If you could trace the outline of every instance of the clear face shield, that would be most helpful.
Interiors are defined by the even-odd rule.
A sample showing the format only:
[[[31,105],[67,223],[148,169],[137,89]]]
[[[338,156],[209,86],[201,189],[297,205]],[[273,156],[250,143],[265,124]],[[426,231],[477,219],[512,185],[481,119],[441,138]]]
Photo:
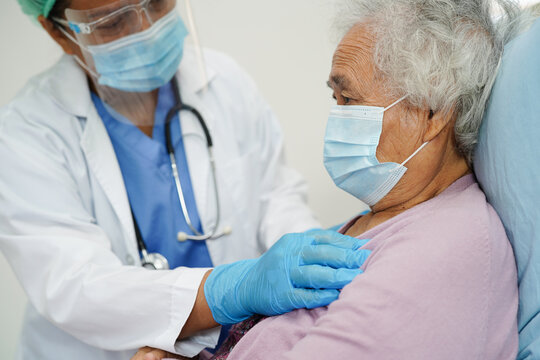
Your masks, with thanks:
[[[87,10],[66,9],[65,14],[66,19],[55,19],[66,36],[80,47],[84,59],[75,58],[90,76],[100,99],[136,126],[151,126],[153,122],[153,115],[157,99],[157,89],[166,84],[174,77],[183,56],[184,42],[188,32],[179,14],[175,0],[118,0],[107,5]],[[196,47],[200,64],[203,64],[200,47]],[[191,10],[188,0],[188,15],[193,29]],[[65,29],[70,28],[71,33]]]

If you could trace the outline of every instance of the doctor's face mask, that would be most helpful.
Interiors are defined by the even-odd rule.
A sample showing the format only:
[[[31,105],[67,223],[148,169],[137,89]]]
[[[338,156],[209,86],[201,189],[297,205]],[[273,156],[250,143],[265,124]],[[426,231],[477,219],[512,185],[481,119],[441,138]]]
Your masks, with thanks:
[[[86,61],[76,58],[80,65],[84,68],[102,85],[126,92],[149,92],[162,86],[171,80],[177,70],[183,55],[183,45],[188,32],[176,9],[176,0],[120,0],[108,5],[90,10],[81,10],[65,9],[66,19],[53,19],[62,26],[61,31],[81,48]],[[69,27],[74,36],[62,27]]]

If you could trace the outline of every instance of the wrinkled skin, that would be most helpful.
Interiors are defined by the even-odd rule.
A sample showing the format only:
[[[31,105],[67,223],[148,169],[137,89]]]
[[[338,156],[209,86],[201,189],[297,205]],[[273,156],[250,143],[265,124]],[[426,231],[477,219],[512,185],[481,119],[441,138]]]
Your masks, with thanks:
[[[417,150],[424,142],[430,142],[407,165],[408,171],[390,193],[372,207],[372,212],[362,218],[348,231],[347,235],[356,236],[402,212],[439,194],[457,179],[470,171],[465,160],[459,153],[456,147],[454,136],[455,115],[451,113],[431,113],[430,108],[417,108],[410,105],[405,99],[384,113],[383,128],[376,155],[379,162],[392,162],[401,163]],[[343,38],[334,55],[332,68],[328,84],[334,91],[333,95],[339,105],[362,105],[384,107],[389,106],[401,97],[388,92],[384,78],[376,72],[373,57],[374,38],[369,29],[369,23],[355,25]]]

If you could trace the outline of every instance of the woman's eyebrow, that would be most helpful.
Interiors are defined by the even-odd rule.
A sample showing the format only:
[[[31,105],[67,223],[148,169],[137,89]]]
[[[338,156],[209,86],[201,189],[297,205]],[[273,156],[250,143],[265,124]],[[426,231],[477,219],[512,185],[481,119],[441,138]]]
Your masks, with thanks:
[[[342,75],[333,75],[327,83],[327,84],[330,88],[334,88],[336,87],[340,89],[348,89],[350,84],[349,80],[344,76]]]
[[[327,81],[327,85],[330,89],[335,90],[339,90],[347,92],[352,92],[355,94],[351,94],[355,99],[357,101],[361,103],[364,103],[365,101],[364,97],[357,93],[359,92],[351,90],[349,86],[350,84],[349,80],[343,76],[339,75],[335,75],[337,76],[332,76],[330,80]]]

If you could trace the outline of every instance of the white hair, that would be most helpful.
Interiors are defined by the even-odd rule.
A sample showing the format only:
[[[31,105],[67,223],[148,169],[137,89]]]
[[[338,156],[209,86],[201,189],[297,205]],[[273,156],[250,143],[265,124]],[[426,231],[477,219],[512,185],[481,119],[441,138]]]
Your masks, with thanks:
[[[375,39],[373,60],[378,74],[382,76],[389,91],[396,97],[407,95],[407,101],[413,106],[451,113],[456,117],[455,136],[458,149],[471,165],[479,129],[487,101],[494,81],[505,43],[515,35],[520,12],[519,6],[513,0],[340,0],[339,11],[335,24],[342,35],[358,23],[365,23]]]

